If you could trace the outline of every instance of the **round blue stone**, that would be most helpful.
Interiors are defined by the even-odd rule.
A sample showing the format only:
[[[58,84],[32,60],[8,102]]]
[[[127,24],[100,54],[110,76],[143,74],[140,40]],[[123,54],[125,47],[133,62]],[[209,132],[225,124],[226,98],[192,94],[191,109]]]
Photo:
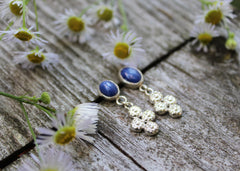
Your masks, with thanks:
[[[118,90],[117,86],[112,82],[110,81],[104,81],[99,85],[99,89],[102,94],[109,97],[112,97],[118,94]]]
[[[138,70],[134,69],[136,68],[127,67],[125,69],[124,67],[121,71],[121,75],[123,78],[124,79],[128,81],[129,82],[134,83],[138,83],[141,79],[142,77]]]

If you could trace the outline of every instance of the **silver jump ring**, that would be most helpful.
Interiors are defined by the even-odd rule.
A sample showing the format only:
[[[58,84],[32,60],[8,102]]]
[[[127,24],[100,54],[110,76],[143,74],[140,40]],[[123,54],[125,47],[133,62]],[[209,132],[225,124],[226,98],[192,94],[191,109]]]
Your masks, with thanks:
[[[130,109],[133,105],[134,104],[130,102],[126,102],[124,105],[124,106],[126,109]]]
[[[145,94],[149,96],[150,95],[155,91],[151,88],[147,88],[145,91]]]
[[[116,100],[117,105],[125,105],[127,102],[127,98],[124,96],[119,96]]]
[[[139,89],[141,92],[146,92],[144,91],[148,88],[147,85],[144,84],[140,86]]]

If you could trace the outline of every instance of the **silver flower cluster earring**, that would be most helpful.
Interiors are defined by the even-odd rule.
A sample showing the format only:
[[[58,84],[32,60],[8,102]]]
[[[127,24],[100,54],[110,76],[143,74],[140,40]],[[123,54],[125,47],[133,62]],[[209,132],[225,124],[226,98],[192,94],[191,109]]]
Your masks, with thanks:
[[[108,80],[104,80],[106,81],[101,82],[98,89],[100,95],[103,97],[108,100],[116,100],[117,105],[123,106],[124,108],[128,109],[129,114],[132,119],[131,126],[131,130],[135,132],[140,132],[144,131],[147,135],[154,135],[158,133],[159,129],[158,123],[154,122],[154,121],[156,117],[154,112],[150,110],[145,111],[143,112],[141,108],[128,101],[126,97],[124,96],[120,96],[120,91],[118,85],[112,81]]]
[[[174,118],[178,118],[181,117],[182,113],[182,109],[177,103],[177,101],[175,97],[171,95],[167,95],[164,97],[161,92],[157,91],[155,91],[151,88],[144,84],[143,85],[144,78],[143,80],[143,75],[140,70],[137,69],[132,67],[125,67],[119,70],[119,77],[122,82],[128,87],[133,88],[138,88],[140,91],[145,93],[150,98],[150,102],[155,105],[154,106],[155,112],[160,115],[162,115],[168,112],[170,116]]]
[[[158,115],[162,115],[168,112],[171,117],[176,118],[180,117],[182,115],[182,111],[181,107],[177,103],[176,98],[170,95],[163,97],[162,93],[155,91],[147,86],[148,85],[143,84],[144,78],[143,80],[143,75],[140,70],[132,67],[123,67],[119,72],[119,77],[122,82],[128,87],[136,89],[137,88],[142,92],[149,96],[151,102],[154,104],[155,112],[150,110],[143,111],[140,107],[135,105],[127,100],[126,96],[120,96],[120,91],[118,85],[112,81],[108,80],[101,82],[98,88],[98,91],[101,96],[108,100],[115,100],[117,105],[122,106],[128,110],[129,115],[132,119],[131,126],[131,130],[135,132],[140,132],[144,131],[148,135],[156,135],[159,131],[159,125],[155,122],[156,118],[155,111]]]

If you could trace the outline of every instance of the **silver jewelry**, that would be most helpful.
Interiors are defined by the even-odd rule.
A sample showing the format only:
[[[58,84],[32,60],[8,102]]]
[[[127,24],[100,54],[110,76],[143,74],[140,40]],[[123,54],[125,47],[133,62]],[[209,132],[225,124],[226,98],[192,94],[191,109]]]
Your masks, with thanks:
[[[101,96],[108,100],[116,100],[117,105],[118,105],[122,106],[128,110],[129,115],[132,119],[131,123],[131,127],[130,129],[135,132],[140,132],[144,131],[146,135],[155,135],[159,132],[159,128],[158,123],[154,122],[156,117],[154,112],[149,110],[145,111],[141,111],[143,110],[138,106],[134,105],[133,103],[129,102],[125,96],[120,96],[120,92],[119,88],[117,84],[110,80],[106,80],[99,84],[98,91],[100,95]]]
[[[177,103],[177,101],[175,97],[171,95],[167,95],[164,97],[161,92],[157,91],[155,91],[151,88],[150,88],[143,84],[139,88],[140,91],[143,92],[148,96],[149,96],[151,103],[154,104],[154,108],[156,113],[160,115],[162,115],[168,112],[170,116],[174,118],[178,118],[182,116],[182,109]]]
[[[145,93],[148,97],[149,96],[151,103],[154,104],[154,108],[156,113],[160,115],[162,115],[166,113],[169,113],[170,116],[174,118],[177,118],[182,116],[182,109],[177,103],[177,101],[175,97],[171,95],[167,95],[164,97],[161,92],[157,91],[155,91],[151,88],[144,84],[143,83],[143,75],[139,69],[132,67],[125,67],[119,70],[119,77],[121,81],[129,87],[134,88],[139,88],[140,91]]]

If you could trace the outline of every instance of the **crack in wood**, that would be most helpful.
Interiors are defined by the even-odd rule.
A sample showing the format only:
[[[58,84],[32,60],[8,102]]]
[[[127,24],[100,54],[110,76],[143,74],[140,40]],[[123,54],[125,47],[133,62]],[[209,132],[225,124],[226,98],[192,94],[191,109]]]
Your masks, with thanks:
[[[11,163],[15,161],[23,155],[28,152],[32,150],[35,146],[33,139],[32,141],[31,141],[27,144],[21,148],[14,152],[12,154],[0,161],[0,169],[2,169],[7,166],[11,164]]]

